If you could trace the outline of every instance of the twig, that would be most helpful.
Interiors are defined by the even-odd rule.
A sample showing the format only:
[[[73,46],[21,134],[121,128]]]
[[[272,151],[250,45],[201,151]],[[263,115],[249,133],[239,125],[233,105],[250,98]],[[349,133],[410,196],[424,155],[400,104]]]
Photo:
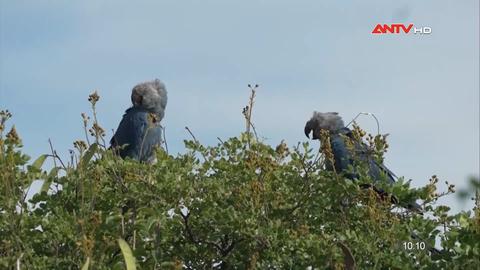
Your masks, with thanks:
[[[250,87],[251,93],[249,100],[249,103],[247,115],[247,125],[246,132],[249,133],[250,133],[250,129],[252,113],[254,103],[254,99],[256,94],[256,89],[258,86],[258,84],[254,84],[256,85],[252,87],[251,84],[248,84],[249,89]]]
[[[249,106],[246,107],[247,110],[246,110],[245,114],[247,123],[246,124],[246,132],[249,133],[250,133],[250,126],[252,126],[253,127],[251,119],[252,119],[252,114],[255,96],[256,96],[256,90],[258,86],[258,84],[256,84],[253,86],[250,84],[248,84],[249,89],[250,87],[251,93],[251,94],[249,98]]]
[[[55,154],[52,143],[51,144],[51,139],[49,138],[48,140],[50,147],[53,158],[54,166],[57,167],[56,161],[55,158]]]
[[[145,132],[144,136],[143,136],[140,148],[139,155],[139,159],[142,160],[144,158],[143,151],[144,144],[149,131],[150,131],[151,127],[149,126]]]
[[[70,158],[69,164],[70,162],[71,166],[70,165],[68,166],[74,168],[76,164],[77,163],[73,163],[76,161],[74,161],[76,156],[74,150],[70,149],[69,148]]]
[[[185,216],[181,211],[180,214],[182,217],[184,225],[185,231],[186,232],[188,237],[193,243],[198,244],[200,241],[197,240],[193,234],[189,225],[189,221],[188,219],[190,215],[190,213],[187,213]]]
[[[103,138],[104,133],[99,133],[98,130],[95,130],[95,133],[96,143],[100,144],[100,140],[102,141],[104,149],[105,147],[106,149],[106,144],[104,139]],[[97,118],[96,107],[94,102],[92,105],[92,110],[94,118],[94,124],[96,124],[96,126],[100,128],[100,126]]]
[[[200,143],[196,138],[189,128],[186,125],[185,128],[189,133],[192,137],[195,142],[195,143],[200,144]],[[197,151],[199,152],[200,152],[200,153],[206,162],[208,160],[204,153],[201,151]]]
[[[134,252],[136,248],[136,230],[134,230],[133,235],[133,243],[132,248]]]
[[[256,129],[253,123],[251,121],[250,124],[253,130],[256,140],[257,141],[258,141],[258,137]]]
[[[51,156],[53,157],[54,166],[57,167],[57,165],[55,161],[57,158],[58,160],[61,164],[64,170],[67,171],[67,168],[61,159],[58,155],[56,151],[54,150],[50,137],[48,140],[52,154]]]
[[[250,129],[251,128],[253,129],[256,140],[258,141],[258,135],[256,131],[255,127],[252,122],[252,114],[254,102],[256,94],[256,89],[257,89],[259,85],[257,84],[256,83],[253,87],[251,84],[247,84],[251,91],[251,94],[249,98],[249,104],[244,108],[242,112],[245,117],[246,123],[246,133],[249,135],[251,134]],[[248,143],[250,147],[250,135],[249,137],[248,142]]]
[[[371,116],[375,119],[377,126],[377,135],[380,134],[380,127],[379,122],[377,118],[373,113],[365,112],[361,112],[357,114],[346,126],[347,127],[351,124],[361,115],[366,115]]]
[[[480,194],[478,185],[476,185],[475,190],[475,206],[477,209],[477,211],[480,211]]]
[[[339,241],[337,244],[342,250],[344,254],[344,259],[345,269],[349,270],[353,270],[357,267],[355,267],[356,263],[351,251],[346,245]]]
[[[236,241],[232,239],[230,242],[228,235],[224,235],[224,237],[220,242],[221,244],[210,241],[197,239],[196,238],[193,233],[189,224],[189,222],[190,212],[185,215],[181,212],[180,213],[181,218],[182,216],[185,231],[189,240],[196,244],[204,243],[213,247],[217,249],[220,253],[222,257],[224,257],[228,255],[233,249],[236,244],[244,240],[243,238],[239,239]]]
[[[185,128],[189,133],[192,137],[197,144],[199,142],[191,131],[186,125]]]
[[[125,235],[125,222],[124,217],[122,212],[121,219],[121,225],[122,237],[126,236]]]
[[[81,114],[83,120],[83,124],[85,137],[88,145],[89,146],[91,145],[89,140],[88,131],[88,123],[89,117],[84,113]]]
[[[24,253],[20,253],[22,254],[17,258],[16,263],[16,269],[18,270],[22,269],[20,267],[20,261],[24,255]]]
[[[165,146],[165,149],[168,156],[169,153],[168,146],[167,142],[166,137],[165,127],[160,127],[162,128],[163,138]]]
[[[315,157],[313,161],[312,166],[315,164],[317,164],[318,161],[322,158],[323,154],[321,151],[321,148],[319,148]]]
[[[30,190],[32,185],[30,184],[24,193],[22,201],[22,203],[25,203],[26,198]],[[20,215],[24,214],[23,213],[23,205],[20,209]],[[28,204],[27,207],[28,209]]]

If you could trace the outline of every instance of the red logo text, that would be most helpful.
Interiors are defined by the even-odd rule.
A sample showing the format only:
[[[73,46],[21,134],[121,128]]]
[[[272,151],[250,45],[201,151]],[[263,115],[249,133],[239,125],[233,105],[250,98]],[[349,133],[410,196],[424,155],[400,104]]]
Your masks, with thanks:
[[[416,34],[430,34],[432,31],[431,27],[414,27],[414,24],[377,24],[374,28],[372,32],[372,34],[407,34],[411,33]]]

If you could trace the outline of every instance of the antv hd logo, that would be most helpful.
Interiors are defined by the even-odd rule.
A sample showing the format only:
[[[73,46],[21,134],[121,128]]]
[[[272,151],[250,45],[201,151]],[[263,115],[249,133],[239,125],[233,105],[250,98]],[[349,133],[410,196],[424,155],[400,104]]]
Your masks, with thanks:
[[[432,33],[432,28],[430,27],[415,27],[414,24],[377,24],[374,28],[372,32],[372,34],[414,34],[427,35]]]

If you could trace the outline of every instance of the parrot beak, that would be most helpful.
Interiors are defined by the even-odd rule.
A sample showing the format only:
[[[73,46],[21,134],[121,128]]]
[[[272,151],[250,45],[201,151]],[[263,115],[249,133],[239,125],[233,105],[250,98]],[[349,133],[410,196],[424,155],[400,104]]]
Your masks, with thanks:
[[[310,140],[310,134],[312,130],[311,126],[311,122],[309,121],[308,121],[305,126],[304,131],[304,132],[308,139],[309,138]]]

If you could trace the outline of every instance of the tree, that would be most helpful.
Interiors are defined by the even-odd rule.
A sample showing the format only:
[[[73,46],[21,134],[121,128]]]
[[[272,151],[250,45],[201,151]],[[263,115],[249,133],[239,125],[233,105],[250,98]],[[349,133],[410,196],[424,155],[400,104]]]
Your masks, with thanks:
[[[422,215],[400,208],[381,198],[371,190],[364,190],[341,175],[323,169],[322,154],[303,143],[290,148],[283,142],[274,148],[264,143],[248,132],[210,146],[204,146],[194,138],[185,142],[187,153],[174,156],[161,149],[157,151],[157,164],[149,165],[118,157],[104,146],[102,130],[95,119],[91,131],[95,140],[90,143],[77,140],[73,164],[63,164],[54,152],[40,157],[30,165],[26,165],[29,159],[21,150],[21,140],[14,128],[3,136],[9,113],[2,110],[0,136],[0,263],[1,268],[46,269],[123,269],[135,266],[145,269],[364,269],[473,269],[480,264],[480,212],[478,206],[472,211],[449,215],[447,206],[436,204],[438,197],[452,194],[455,188],[450,185],[445,193],[437,194],[438,179],[434,176],[424,188],[413,189],[404,180],[382,187],[402,200],[421,198],[427,213]],[[42,190],[29,202],[25,202],[26,191],[34,179],[45,179]],[[46,158],[54,158],[58,164],[48,172],[41,169]],[[441,239],[441,252],[432,252],[436,238]],[[372,181],[366,173],[360,180],[364,182]],[[251,121],[251,104],[246,118]],[[90,124],[85,117],[85,127]],[[478,189],[478,179],[473,182]]]

